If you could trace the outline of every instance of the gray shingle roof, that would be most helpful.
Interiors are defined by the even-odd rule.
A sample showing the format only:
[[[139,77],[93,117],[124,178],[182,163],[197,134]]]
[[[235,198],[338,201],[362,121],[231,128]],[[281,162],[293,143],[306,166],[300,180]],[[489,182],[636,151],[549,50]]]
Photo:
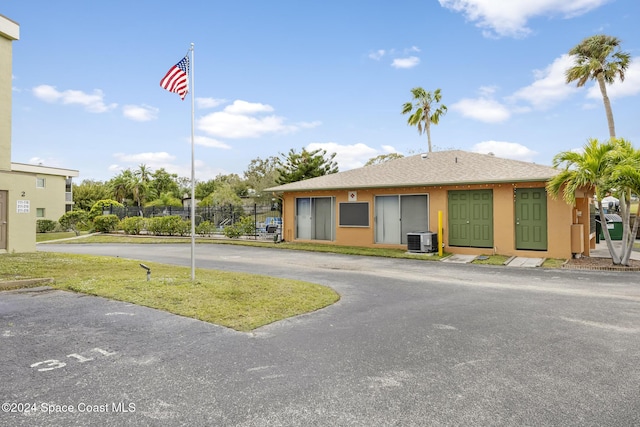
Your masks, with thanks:
[[[458,150],[430,152],[424,159],[424,155],[416,155],[402,158],[375,165],[273,187],[265,190],[276,192],[342,189],[401,187],[408,187],[430,185],[438,185],[546,181],[559,173],[557,169],[544,165],[496,157],[492,155],[475,153]]]

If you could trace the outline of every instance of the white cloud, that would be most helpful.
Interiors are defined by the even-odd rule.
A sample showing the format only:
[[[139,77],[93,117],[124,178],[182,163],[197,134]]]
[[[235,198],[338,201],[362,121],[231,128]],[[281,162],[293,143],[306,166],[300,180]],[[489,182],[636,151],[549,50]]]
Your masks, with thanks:
[[[411,57],[403,58],[398,58],[393,60],[392,65],[394,68],[403,69],[412,68],[416,66],[420,63],[420,59],[418,57],[412,56]]]
[[[224,111],[231,114],[251,114],[267,112],[272,112],[274,111],[273,107],[267,104],[255,103],[251,103],[246,101],[240,100],[235,100],[232,105],[225,107]]]
[[[627,96],[633,96],[640,93],[640,57],[635,57],[631,62],[625,73],[625,79],[622,83],[618,78],[613,84],[607,86],[607,94],[610,99],[621,98]],[[587,98],[602,100],[602,95],[598,85],[595,83],[588,89]]]
[[[398,152],[397,151],[393,146],[387,145],[382,145],[381,147],[384,152],[383,154],[394,153]]]
[[[92,94],[88,94],[81,91],[75,90],[58,91],[54,86],[46,85],[40,85],[32,89],[34,96],[46,102],[53,103],[60,102],[64,105],[71,105],[75,104],[84,106],[87,111],[95,113],[101,113],[109,111],[117,107],[115,103],[106,105],[104,102],[104,95],[102,91],[98,89],[94,90]]]
[[[482,122],[491,123],[497,123],[502,122],[510,118],[511,114],[509,110],[502,104],[486,95],[481,95],[481,98],[471,99],[469,98],[460,100],[451,106],[451,109],[456,111],[466,117],[474,119]]]
[[[385,55],[386,51],[384,49],[380,49],[373,52],[369,53],[368,57],[371,59],[378,61]]]
[[[475,22],[476,26],[483,29],[483,34],[487,37],[503,36],[514,37],[522,37],[531,33],[531,29],[527,27],[527,21],[532,18],[540,16],[561,16],[565,19],[581,15],[608,3],[611,0],[469,0],[438,0],[441,6],[463,14],[468,21]]]
[[[500,141],[483,141],[473,146],[471,150],[473,152],[486,154],[491,153],[498,157],[524,161],[528,162],[532,162],[537,152],[534,151],[520,144],[516,143]]]
[[[362,167],[368,160],[381,154],[387,154],[393,152],[397,152],[392,146],[383,146],[381,151],[370,147],[362,143],[358,143],[350,145],[341,145],[334,142],[326,143],[312,143],[307,145],[306,149],[310,151],[318,149],[325,149],[328,155],[336,153],[334,160],[338,165],[340,171],[344,171],[356,168]]]
[[[163,168],[169,173],[176,174],[180,177],[191,178],[191,164],[175,164],[176,157],[166,152],[158,152],[156,153],[145,153],[129,154],[117,153],[113,155],[123,164],[113,164],[108,167],[108,171],[113,174],[117,174],[126,169],[137,169],[140,164],[144,164],[154,171]],[[194,165],[196,180],[207,180],[212,179],[221,174],[228,174],[228,172],[220,168],[216,168],[212,167],[200,160],[195,160]]]
[[[121,162],[131,164],[137,167],[140,164],[144,164],[154,169],[170,164],[175,160],[175,156],[165,152],[146,152],[144,153],[129,154],[119,153],[115,153],[113,156]]]
[[[144,122],[145,121],[149,121],[157,119],[157,115],[159,110],[157,108],[145,105],[138,106],[136,105],[124,105],[123,108],[123,115],[127,118],[136,121]]]
[[[535,81],[530,85],[520,89],[513,94],[509,99],[513,101],[523,100],[529,103],[534,109],[545,109],[567,98],[576,92],[575,85],[567,84],[565,74],[566,70],[573,65],[573,60],[571,56],[563,54],[543,70],[534,70],[534,75]]]
[[[257,103],[252,103],[240,100],[236,100],[232,105],[226,107],[223,111],[211,113],[200,118],[197,122],[197,128],[202,131],[214,137],[229,138],[256,138],[266,134],[291,133],[303,128],[317,127],[321,122],[304,122],[293,124],[286,124],[286,118],[272,114],[264,116],[259,113],[269,113],[275,110],[269,105]]]
[[[200,108],[204,109],[209,108],[213,108],[223,104],[227,102],[225,99],[205,98],[196,98],[195,101],[197,107]]]
[[[412,68],[420,64],[420,58],[413,54],[421,52],[420,48],[415,45],[401,50],[395,49],[386,50],[384,49],[380,49],[373,51],[368,54],[369,58],[376,61],[380,61],[383,57],[388,56],[392,58],[391,66],[398,69],[403,69]]]
[[[194,143],[197,145],[208,147],[225,149],[229,149],[232,147],[231,146],[215,139],[202,136],[195,136],[194,139]]]

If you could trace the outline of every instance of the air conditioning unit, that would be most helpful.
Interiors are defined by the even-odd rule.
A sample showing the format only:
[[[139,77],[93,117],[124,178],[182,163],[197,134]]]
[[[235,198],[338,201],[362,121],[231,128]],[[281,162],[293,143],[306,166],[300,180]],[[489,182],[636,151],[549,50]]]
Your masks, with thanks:
[[[407,233],[407,243],[409,252],[426,253],[430,253],[437,252],[438,248],[437,235],[438,234],[427,231],[428,232],[421,232]]]

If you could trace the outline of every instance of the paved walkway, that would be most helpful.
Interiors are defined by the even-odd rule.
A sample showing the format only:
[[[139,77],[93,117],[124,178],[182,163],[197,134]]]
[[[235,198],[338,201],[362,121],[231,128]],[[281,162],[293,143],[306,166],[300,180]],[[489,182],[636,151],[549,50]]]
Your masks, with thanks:
[[[590,251],[590,256],[596,258],[611,258],[610,253],[605,241],[601,239],[600,243],[596,243],[596,249]],[[640,260],[640,252],[636,250],[632,252],[630,258],[636,260]],[[621,241],[612,241],[614,247],[617,251],[621,250]],[[636,240],[636,243],[640,243],[640,240]]]

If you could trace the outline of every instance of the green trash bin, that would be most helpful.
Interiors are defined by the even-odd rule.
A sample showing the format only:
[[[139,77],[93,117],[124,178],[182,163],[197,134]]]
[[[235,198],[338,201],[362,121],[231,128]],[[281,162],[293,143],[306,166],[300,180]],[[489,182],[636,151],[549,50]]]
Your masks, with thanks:
[[[606,226],[610,234],[611,240],[622,240],[623,229],[622,224],[622,219],[619,215],[615,214],[605,214],[606,222]],[[600,230],[600,240],[604,240],[604,234],[602,230]],[[604,228],[605,223],[600,225]]]

